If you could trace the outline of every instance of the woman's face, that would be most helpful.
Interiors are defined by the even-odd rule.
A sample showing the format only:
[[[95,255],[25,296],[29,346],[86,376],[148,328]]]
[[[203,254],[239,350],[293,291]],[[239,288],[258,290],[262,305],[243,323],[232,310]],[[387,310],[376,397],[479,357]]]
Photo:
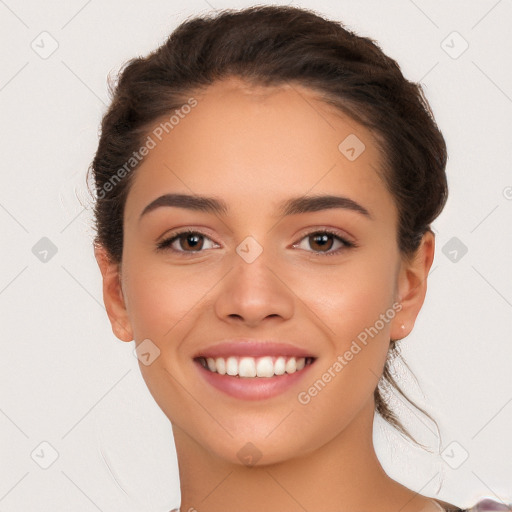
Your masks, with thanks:
[[[373,393],[385,363],[390,338],[403,338],[411,329],[424,296],[414,297],[412,276],[426,273],[432,258],[427,257],[418,273],[401,260],[397,245],[397,210],[393,199],[376,171],[381,165],[374,139],[367,129],[323,104],[306,88],[253,89],[231,78],[213,85],[197,98],[198,104],[158,141],[137,170],[126,201],[120,303],[106,295],[105,302],[116,333],[120,339],[137,341],[142,374],[155,400],[176,427],[203,449],[228,461],[241,464],[246,453],[263,464],[305,455],[337,437],[362,414],[373,414]],[[228,373],[242,372],[281,373],[284,361],[285,374],[272,377],[223,375],[221,360],[213,373],[201,365],[200,355],[226,361]],[[200,207],[189,200],[162,199],[145,211],[158,197],[174,194],[213,199]],[[287,363],[294,355],[299,369],[293,373],[293,363]],[[311,201],[326,196],[342,198]],[[187,229],[194,233],[176,236]]]

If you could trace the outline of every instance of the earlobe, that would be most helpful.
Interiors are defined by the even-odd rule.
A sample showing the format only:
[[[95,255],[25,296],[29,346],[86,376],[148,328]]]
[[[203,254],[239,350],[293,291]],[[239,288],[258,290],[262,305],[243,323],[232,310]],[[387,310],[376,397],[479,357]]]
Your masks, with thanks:
[[[398,340],[407,336],[412,330],[417,317],[425,299],[427,287],[427,278],[434,258],[435,246],[435,236],[432,231],[427,230],[415,254],[409,259],[402,262],[398,277],[397,289],[398,291],[398,300],[401,305],[401,309],[398,315],[394,319],[390,335],[392,339]]]
[[[116,337],[122,341],[128,342],[133,340],[133,334],[126,307],[126,303],[121,286],[121,280],[119,264],[112,261],[108,253],[104,247],[95,243],[94,250],[94,254],[102,275],[103,300],[108,317],[111,323],[113,332]]]

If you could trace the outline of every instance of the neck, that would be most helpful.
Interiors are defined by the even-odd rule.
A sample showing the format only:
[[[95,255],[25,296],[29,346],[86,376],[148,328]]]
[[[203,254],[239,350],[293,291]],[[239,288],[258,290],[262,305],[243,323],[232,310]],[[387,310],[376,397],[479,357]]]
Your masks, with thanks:
[[[179,468],[181,492],[181,512],[193,511],[208,512],[260,512],[264,510],[306,511],[311,512],[334,510],[341,512],[351,512],[358,510],[415,512],[421,510],[427,503],[426,499],[404,487],[387,476],[376,455],[373,442],[374,403],[372,399],[345,429],[315,451],[277,463],[261,466],[246,466],[229,462],[208,452],[177,426],[173,425]]]

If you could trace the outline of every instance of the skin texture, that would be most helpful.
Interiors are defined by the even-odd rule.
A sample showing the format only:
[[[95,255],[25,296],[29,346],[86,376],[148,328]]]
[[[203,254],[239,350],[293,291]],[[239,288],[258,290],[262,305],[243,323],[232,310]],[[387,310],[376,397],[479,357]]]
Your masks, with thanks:
[[[406,512],[437,510],[430,500],[411,491],[387,476],[377,459],[372,440],[374,409],[373,393],[385,364],[390,338],[401,339],[409,334],[424,300],[428,273],[434,256],[434,235],[427,231],[414,259],[402,259],[397,246],[397,208],[378,172],[381,158],[371,132],[319,100],[313,91],[296,85],[265,89],[250,87],[234,77],[215,83],[197,96],[198,105],[155,146],[137,170],[125,206],[123,260],[120,268],[110,261],[100,245],[94,250],[103,278],[104,303],[115,335],[124,341],[151,339],[161,353],[149,366],[140,364],[141,372],[156,402],[172,422],[180,471],[183,512],[192,507],[201,512],[267,511]],[[248,401],[232,398],[204,383],[192,358],[199,350],[221,340],[235,337],[294,342],[309,349],[317,358],[307,379],[284,393],[266,400]],[[362,332],[399,302],[402,308],[306,406],[296,398],[323,374]],[[282,217],[276,205],[289,198],[325,194],[343,195],[368,209],[372,218],[346,209],[334,208]],[[144,207],[163,193],[199,194],[224,200],[230,209],[224,215],[172,207],[160,207],[139,218]],[[186,239],[161,252],[156,250],[157,242],[168,237],[177,228],[192,228],[205,234],[203,251],[192,253]],[[307,235],[331,228],[358,247],[346,247],[336,254],[321,254],[344,246],[333,237],[323,250]],[[248,235],[254,237],[264,250],[252,263],[245,262],[235,250]],[[349,134],[356,134],[367,148],[352,162],[337,147]],[[262,456],[253,467],[244,465],[236,453],[250,441]]]

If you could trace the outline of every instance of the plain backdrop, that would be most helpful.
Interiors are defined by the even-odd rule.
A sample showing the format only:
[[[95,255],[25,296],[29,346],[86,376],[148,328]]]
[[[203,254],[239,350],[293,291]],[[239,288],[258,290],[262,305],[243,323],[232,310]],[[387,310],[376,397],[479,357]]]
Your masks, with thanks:
[[[93,256],[90,201],[84,178],[97,146],[99,123],[108,103],[106,79],[127,60],[155,49],[185,17],[218,9],[247,7],[252,2],[211,0],[169,1],[74,0],[70,1],[0,0],[0,66],[1,152],[0,222],[2,239],[0,285],[2,348],[0,360],[0,510],[4,512],[166,511],[179,504],[178,472],[170,423],[150,396],[133,353],[134,344],[115,339],[103,307],[100,274]],[[399,63],[406,78],[421,82],[448,144],[450,200],[435,224],[436,254],[429,280],[427,298],[412,334],[402,342],[402,352],[418,380],[403,376],[404,389],[439,422],[441,438],[433,423],[397,399],[391,402],[410,431],[429,447],[430,452],[411,445],[377,417],[374,437],[379,458],[390,475],[418,492],[468,506],[484,496],[512,503],[512,346],[510,333],[512,326],[512,139],[511,2],[494,0],[441,2],[430,0],[335,0],[292,2],[338,20],[361,35],[370,36]]]

